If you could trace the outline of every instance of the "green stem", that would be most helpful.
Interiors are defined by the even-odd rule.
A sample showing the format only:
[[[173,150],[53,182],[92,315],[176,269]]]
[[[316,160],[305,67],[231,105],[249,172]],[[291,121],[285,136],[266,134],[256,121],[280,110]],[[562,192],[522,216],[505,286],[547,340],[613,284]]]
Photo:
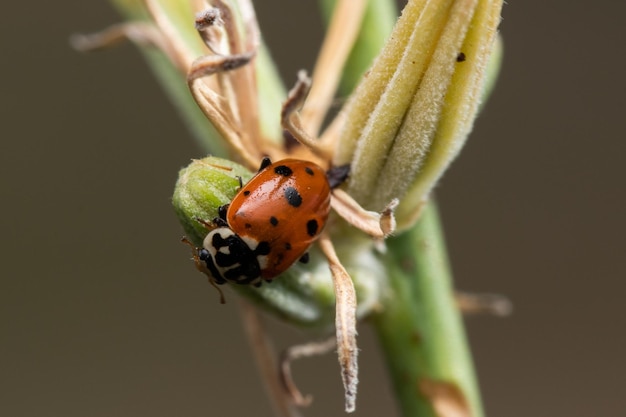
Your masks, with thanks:
[[[396,393],[404,416],[434,417],[439,415],[434,408],[432,394],[427,394],[428,389],[433,383],[446,388],[446,393],[451,394],[447,399],[462,408],[469,408],[469,416],[478,417],[483,415],[479,392],[461,316],[455,302],[445,245],[435,205],[431,202],[424,211],[420,221],[409,231],[399,236],[388,239],[387,262],[391,293],[386,299],[380,313],[373,317],[373,322],[383,349]]]
[[[387,240],[388,250],[386,263],[391,294],[384,300],[381,312],[372,318],[382,347],[400,406],[405,417],[439,417],[433,407],[432,398],[424,394],[424,384],[442,382],[460,394],[456,399],[468,407],[472,417],[484,416],[472,360],[461,317],[454,299],[451,274],[448,264],[447,253],[435,204],[430,202],[425,209],[419,222],[411,230]],[[364,27],[345,68],[342,87],[349,92],[378,53],[392,29],[396,14],[393,1],[370,1],[364,20]],[[330,16],[336,0],[322,0],[321,5],[326,17]],[[373,33],[377,36],[367,36]]]

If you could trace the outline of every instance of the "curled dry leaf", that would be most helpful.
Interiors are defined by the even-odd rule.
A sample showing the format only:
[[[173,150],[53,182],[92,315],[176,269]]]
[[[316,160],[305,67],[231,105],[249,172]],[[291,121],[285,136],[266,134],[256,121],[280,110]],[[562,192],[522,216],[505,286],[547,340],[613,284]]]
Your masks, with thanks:
[[[328,260],[334,282],[336,299],[336,314],[335,321],[338,356],[345,393],[345,412],[353,412],[355,407],[358,379],[358,366],[357,359],[358,351],[356,339],[356,295],[353,283],[349,275],[338,259],[333,245],[328,235],[324,232],[319,241],[320,246]]]

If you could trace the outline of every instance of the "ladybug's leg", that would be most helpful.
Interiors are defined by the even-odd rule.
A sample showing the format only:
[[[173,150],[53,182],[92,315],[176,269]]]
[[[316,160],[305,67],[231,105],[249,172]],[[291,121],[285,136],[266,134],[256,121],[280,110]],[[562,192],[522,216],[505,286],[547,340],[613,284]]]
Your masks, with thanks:
[[[213,219],[213,224],[217,226],[218,227],[228,227],[228,222],[220,217],[217,217]]]
[[[210,231],[218,227],[228,227],[227,218],[227,213],[229,205],[230,204],[226,204],[218,207],[218,217],[213,218],[211,222],[205,220],[198,217],[195,218],[195,220],[202,224],[204,227]]]
[[[219,206],[218,209],[218,215],[220,219],[226,222],[227,220],[227,212],[230,204],[224,204],[226,205]]]
[[[309,257],[309,252],[306,252],[300,257],[299,262],[305,264],[307,264],[309,261],[310,255]]]
[[[258,171],[260,172],[261,171],[270,165],[271,165],[271,160],[269,157],[265,157],[263,158]]]
[[[216,226],[219,227],[227,227],[228,225],[227,220],[223,219],[220,217],[216,217],[211,221],[207,221],[196,216],[195,220],[197,221],[210,231],[216,228]]]
[[[331,167],[326,173],[327,178],[331,189],[334,189],[341,185],[348,178],[350,170],[350,164],[344,164],[346,165],[335,166]]]
[[[209,272],[206,267],[206,263],[201,259],[201,252],[202,248],[196,247],[187,237],[183,236],[181,239],[181,242],[191,247],[192,255],[196,268],[201,272],[209,276]]]
[[[195,220],[197,221],[209,230],[215,229],[214,228],[214,224],[213,224],[210,222],[205,220],[198,217],[196,217]]]

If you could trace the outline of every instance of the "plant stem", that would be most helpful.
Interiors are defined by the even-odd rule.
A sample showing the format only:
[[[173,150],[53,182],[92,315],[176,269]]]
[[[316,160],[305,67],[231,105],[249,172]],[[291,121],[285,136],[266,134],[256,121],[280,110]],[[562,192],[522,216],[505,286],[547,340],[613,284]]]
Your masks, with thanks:
[[[386,256],[391,294],[383,301],[384,309],[372,318],[386,359],[396,394],[404,416],[441,417],[438,401],[444,401],[471,416],[478,417],[483,415],[479,392],[460,313],[455,302],[445,245],[435,204],[431,202],[425,209],[419,222],[409,231],[399,236],[390,238],[387,242],[389,249]],[[440,388],[445,387],[447,391],[440,398],[441,390],[433,393],[433,384]]]

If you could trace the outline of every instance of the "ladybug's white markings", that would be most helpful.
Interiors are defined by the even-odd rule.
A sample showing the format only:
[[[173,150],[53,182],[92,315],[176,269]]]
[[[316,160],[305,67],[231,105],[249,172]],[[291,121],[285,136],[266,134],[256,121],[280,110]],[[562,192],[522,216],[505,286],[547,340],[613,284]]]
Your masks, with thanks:
[[[257,255],[257,261],[261,270],[263,270],[267,268],[268,264],[268,257],[259,255],[258,257]]]
[[[259,242],[259,241],[251,237],[247,236],[240,236],[241,239],[251,248],[258,248]]]

